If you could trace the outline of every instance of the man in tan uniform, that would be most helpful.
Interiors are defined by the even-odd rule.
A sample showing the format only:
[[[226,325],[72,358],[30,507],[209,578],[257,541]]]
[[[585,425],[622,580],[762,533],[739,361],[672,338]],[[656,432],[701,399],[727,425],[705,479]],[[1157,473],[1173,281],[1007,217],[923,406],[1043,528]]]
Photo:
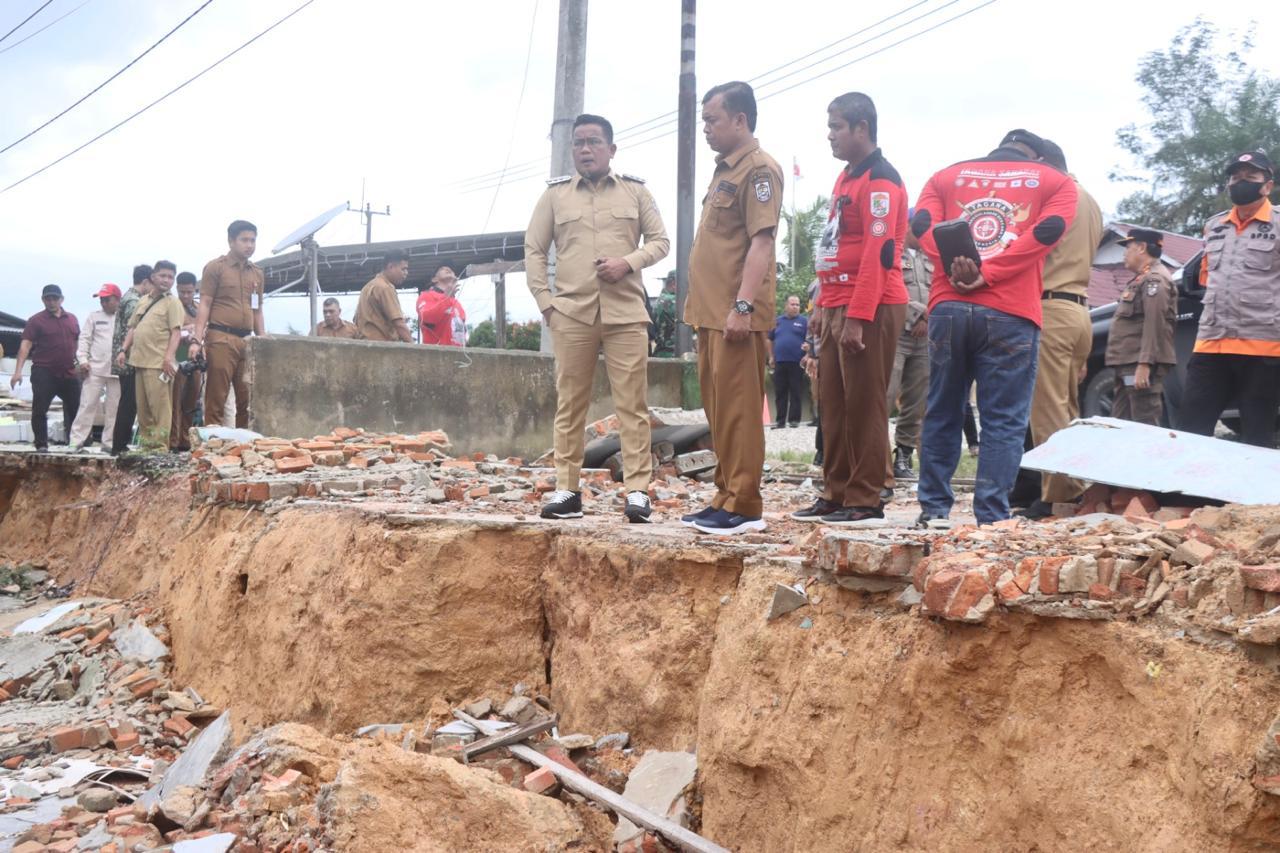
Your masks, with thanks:
[[[357,337],[357,331],[354,324],[341,318],[341,307],[339,301],[332,296],[324,300],[322,309],[323,319],[313,330],[313,335],[326,338],[336,338],[353,339]]]
[[[681,520],[704,533],[728,535],[763,529],[761,483],[765,449],[762,417],[767,332],[774,326],[776,281],[775,240],[783,190],[783,176],[775,160],[762,150],[754,135],[757,112],[753,89],[744,82],[732,82],[711,88],[701,101],[705,138],[718,155],[689,260],[689,286],[684,321],[698,330],[698,366],[701,394],[719,463],[715,475],[717,493],[710,506]]]
[[[1177,310],[1176,289],[1169,274],[1160,261],[1162,253],[1162,237],[1158,231],[1134,228],[1120,244],[1125,246],[1124,266],[1136,274],[1120,295],[1109,334],[1104,363],[1115,371],[1115,394],[1111,412],[1112,417],[1159,426],[1163,408],[1163,379],[1176,362],[1174,339]]]
[[[129,322],[129,328],[120,355],[135,370],[140,446],[143,451],[168,452],[172,415],[172,380],[177,371],[176,355],[182,326],[186,315],[179,301],[171,295],[177,268],[172,262],[161,260],[154,265],[151,277],[151,292],[138,305]]]
[[[1076,216],[1060,242],[1046,258],[1043,271],[1042,313],[1043,320],[1030,423],[1033,444],[1038,446],[1079,416],[1078,386],[1092,346],[1092,327],[1086,296],[1093,260],[1103,234],[1103,219],[1097,201],[1075,180],[1078,197]],[[1044,518],[1052,515],[1052,504],[1074,502],[1084,493],[1084,483],[1062,474],[1044,472],[1041,476],[1041,497],[1018,515],[1030,518]],[[1063,172],[1067,172],[1065,157],[1060,147],[1049,140],[1044,140],[1044,162]]]
[[[413,338],[400,305],[397,290],[407,280],[409,272],[408,255],[401,250],[393,249],[387,252],[384,258],[382,272],[369,281],[361,290],[354,320],[358,336],[367,340],[375,341],[412,343]]]
[[[234,426],[247,429],[251,389],[248,373],[247,338],[252,335],[263,336],[265,332],[262,306],[265,279],[261,270],[249,260],[256,249],[257,228],[252,223],[237,219],[228,228],[229,253],[206,264],[201,277],[199,308],[189,354],[193,359],[203,350],[207,364],[204,415],[207,426],[222,425],[229,391],[234,387],[236,410]]]
[[[543,518],[581,518],[580,474],[585,448],[585,423],[598,356],[602,350],[620,427],[626,497],[624,512],[629,522],[648,522],[651,510],[647,494],[652,468],[647,401],[648,315],[641,271],[668,255],[669,241],[655,202],[641,179],[611,171],[610,161],[616,153],[612,125],[602,116],[583,114],[576,118],[571,136],[576,175],[552,179],[536,206],[525,234],[525,260],[528,285],[551,333],[556,365],[557,403],[554,443],[558,487],[540,511]],[[553,243],[556,269],[554,294],[548,283],[548,259]]]

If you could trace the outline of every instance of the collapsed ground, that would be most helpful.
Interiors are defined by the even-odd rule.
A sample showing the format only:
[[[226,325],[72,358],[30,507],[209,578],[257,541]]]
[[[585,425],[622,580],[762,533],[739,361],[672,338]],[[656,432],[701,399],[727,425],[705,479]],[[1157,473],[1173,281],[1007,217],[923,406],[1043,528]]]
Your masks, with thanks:
[[[612,518],[613,487],[598,481],[599,516],[559,526],[532,519],[540,477],[514,460],[454,460],[429,448],[396,450],[389,440],[307,473],[269,472],[271,457],[300,458],[293,442],[197,461],[192,474],[20,462],[0,470],[0,564],[43,566],[45,585],[120,600],[169,647],[154,693],[156,740],[142,751],[174,759],[225,709],[233,741],[259,756],[246,781],[244,811],[226,808],[190,833],[230,830],[242,849],[610,849],[612,818],[560,791],[555,799],[429,751],[453,708],[487,698],[500,708],[518,686],[560,713],[559,733],[628,734],[632,752],[588,747],[571,760],[617,785],[647,750],[696,751],[698,765],[687,817],[701,834],[734,850],[959,849],[1272,850],[1279,840],[1280,749],[1273,724],[1280,702],[1273,662],[1278,626],[1280,514],[1234,508],[1155,522],[1118,495],[1111,515],[929,535],[891,531],[856,535],[778,524],[769,536],[711,544],[670,523],[639,530]],[[201,699],[190,732],[165,730],[163,719],[193,717],[179,698],[188,687]],[[790,611],[767,620],[781,585],[801,587]],[[44,749],[10,772],[46,767],[61,755]],[[672,513],[696,484],[666,481]],[[73,815],[71,831],[82,841],[102,817]],[[98,759],[119,753],[109,727],[107,743],[77,748]],[[35,724],[8,733],[48,746],[49,733]],[[124,809],[103,827],[155,825]],[[33,682],[0,706],[0,718],[29,701]],[[370,723],[403,726],[376,738],[352,736]],[[797,482],[786,499],[799,504],[809,496]],[[427,454],[402,470],[396,454]],[[349,447],[374,439],[333,436]]]

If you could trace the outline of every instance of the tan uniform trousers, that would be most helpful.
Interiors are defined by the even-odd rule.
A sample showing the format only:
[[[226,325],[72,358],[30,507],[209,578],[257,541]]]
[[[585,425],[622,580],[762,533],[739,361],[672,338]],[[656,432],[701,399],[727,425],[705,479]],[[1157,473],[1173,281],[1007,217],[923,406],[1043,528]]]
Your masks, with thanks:
[[[819,367],[823,448],[824,499],[844,507],[876,508],[881,505],[880,492],[891,469],[887,431],[888,416],[887,393],[893,368],[898,339],[905,321],[906,305],[879,305],[873,323],[863,323],[864,350],[853,355],[840,347],[848,307],[839,306],[822,309]]]
[[[163,381],[161,369],[135,368],[136,395],[139,427],[139,447],[144,450],[165,452],[169,451],[169,438],[172,416],[171,382]]]
[[[1155,365],[1151,367],[1149,388],[1139,390],[1133,383],[1138,364],[1128,364],[1114,367],[1115,376],[1114,397],[1110,415],[1114,418],[1128,420],[1153,426],[1159,426],[1163,412],[1163,383],[1169,369],[1167,365]]]
[[[208,367],[205,383],[205,424],[211,426],[224,424],[224,411],[229,391],[234,386],[236,403],[235,426],[242,429],[247,428],[251,386],[248,376],[247,339],[209,328],[206,335],[205,355]]]
[[[585,430],[598,358],[602,350],[614,405],[619,420],[625,484],[627,491],[647,491],[652,475],[651,434],[647,401],[648,336],[647,323],[603,324],[598,319],[592,324],[583,323],[554,310],[549,321],[555,359],[557,395],[557,409],[554,424],[554,454],[557,472],[557,489],[580,491],[580,477],[585,449]]]
[[[1071,301],[1058,299],[1046,299],[1042,301],[1043,323],[1039,347],[1039,360],[1034,389],[1030,424],[1034,446],[1038,446],[1079,416],[1078,384],[1081,369],[1085,366],[1092,346],[1092,329],[1088,308]],[[1061,474],[1043,473],[1041,500],[1047,503],[1075,501],[1084,492],[1084,486],[1080,481]]]
[[[920,432],[926,405],[929,382],[929,350],[927,337],[916,338],[907,333],[899,336],[887,397],[887,401],[890,411],[896,406],[898,410],[894,439],[897,446],[919,450]]]
[[[765,454],[765,440],[763,420],[764,382],[767,353],[765,332],[750,332],[745,341],[727,342],[721,330],[703,328],[698,330],[698,370],[700,391],[718,461],[714,481],[718,491],[711,506],[742,516],[758,518],[763,514],[761,483]]]

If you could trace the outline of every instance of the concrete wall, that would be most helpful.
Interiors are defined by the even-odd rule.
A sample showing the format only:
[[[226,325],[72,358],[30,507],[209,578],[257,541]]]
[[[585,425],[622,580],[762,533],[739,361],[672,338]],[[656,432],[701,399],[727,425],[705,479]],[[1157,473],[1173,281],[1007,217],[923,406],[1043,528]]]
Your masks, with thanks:
[[[409,433],[436,428],[448,432],[458,453],[483,452],[534,458],[551,447],[556,398],[553,356],[541,353],[322,339],[299,336],[275,336],[251,340],[250,353],[254,384],[250,427],[265,434],[288,437],[320,435],[337,426]],[[671,359],[651,359],[649,366],[649,405],[678,408],[682,401],[682,363]],[[613,412],[603,363],[597,369],[589,420],[601,418]]]

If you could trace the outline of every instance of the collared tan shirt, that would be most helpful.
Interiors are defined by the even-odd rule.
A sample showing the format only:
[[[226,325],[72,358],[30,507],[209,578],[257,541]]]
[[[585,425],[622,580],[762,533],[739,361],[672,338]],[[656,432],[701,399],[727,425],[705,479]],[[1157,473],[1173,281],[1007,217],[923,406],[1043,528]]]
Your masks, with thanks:
[[[1044,292],[1058,292],[1086,297],[1093,262],[1104,230],[1102,213],[1097,203],[1072,175],[1078,191],[1077,214],[1060,241],[1045,259],[1042,277]]]
[[[701,217],[689,259],[689,291],[686,301],[684,322],[695,327],[722,330],[740,288],[747,253],[754,235],[766,230],[776,231],[780,217],[783,188],[782,173],[775,160],[760,149],[758,141],[754,141],[729,156],[718,156],[708,192],[704,198]],[[773,328],[775,320],[776,266],[775,254],[771,248],[763,283],[756,294],[749,327],[753,331],[767,331]]]
[[[649,322],[641,271],[668,255],[669,242],[661,216],[650,193],[640,179],[610,170],[593,185],[580,174],[568,179],[554,179],[538,201],[525,234],[526,280],[541,312],[550,307],[580,322],[612,324]],[[596,274],[596,258],[623,257],[632,271],[616,283],[607,283]],[[548,256],[554,243],[555,261],[555,291],[552,295],[548,282]]]
[[[353,339],[358,336],[356,326],[350,321],[342,320],[340,326],[335,329],[330,327],[327,323],[323,321],[318,324],[313,332],[314,336],[330,338],[338,338]]]
[[[934,270],[933,263],[923,251],[904,248],[901,261],[904,282],[908,295],[908,307],[903,333],[909,333],[914,326],[927,312],[931,282]]]
[[[367,340],[378,341],[399,341],[394,322],[404,318],[395,288],[380,272],[362,288],[354,320],[355,327],[359,336]]]
[[[264,292],[265,278],[262,270],[250,261],[238,261],[228,254],[210,261],[204,268],[200,284],[200,302],[210,304],[209,322],[250,332],[254,330],[253,311],[261,309]]]
[[[162,369],[172,330],[181,329],[185,316],[185,312],[179,300],[171,294],[162,295],[150,294],[140,301],[129,322],[129,328],[133,330],[134,337],[127,361],[133,368]]]
[[[1172,365],[1176,363],[1174,340],[1177,310],[1177,290],[1168,272],[1159,262],[1155,261],[1146,273],[1135,276],[1121,293],[1111,325],[1105,355],[1105,365],[1116,366],[1137,364]]]

